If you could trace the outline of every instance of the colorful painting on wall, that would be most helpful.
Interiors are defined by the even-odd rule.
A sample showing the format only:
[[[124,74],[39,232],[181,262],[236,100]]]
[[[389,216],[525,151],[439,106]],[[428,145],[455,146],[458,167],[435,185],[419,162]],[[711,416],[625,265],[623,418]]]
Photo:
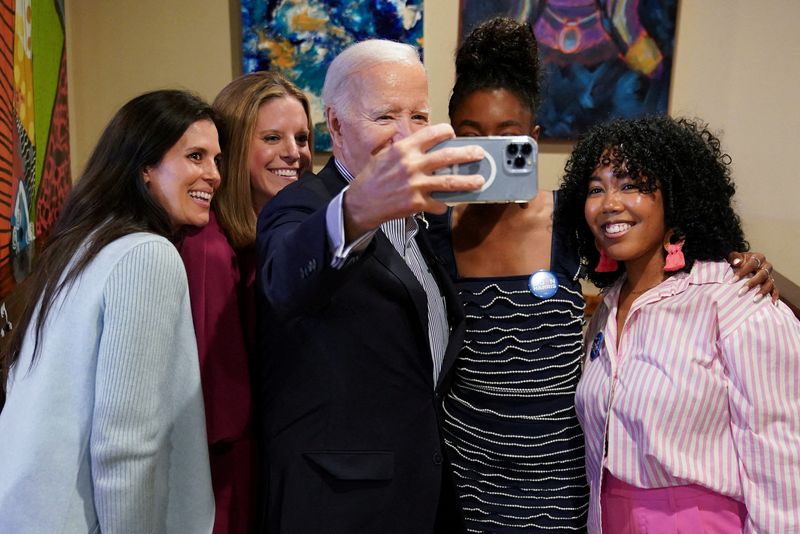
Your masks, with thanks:
[[[243,43],[243,73],[275,68],[300,87],[310,97],[316,151],[330,151],[330,136],[325,125],[321,93],[327,67],[338,53],[352,43],[371,38],[382,38],[409,43],[422,49],[423,41],[423,0],[241,0]]]
[[[575,139],[592,125],[616,117],[630,118],[667,112],[677,12],[677,0],[497,0],[490,2],[479,0],[461,0],[460,19],[460,35],[462,40],[479,23],[495,16],[509,16],[521,22],[528,21],[534,29],[539,44],[543,70],[543,99],[537,114],[537,121],[542,127],[542,137],[546,139]]]
[[[5,298],[29,272],[35,243],[41,243],[50,231],[71,184],[69,165],[69,135],[67,105],[66,51],[64,36],[64,0],[1,0],[0,37],[6,46],[0,47],[0,185],[0,298]]]

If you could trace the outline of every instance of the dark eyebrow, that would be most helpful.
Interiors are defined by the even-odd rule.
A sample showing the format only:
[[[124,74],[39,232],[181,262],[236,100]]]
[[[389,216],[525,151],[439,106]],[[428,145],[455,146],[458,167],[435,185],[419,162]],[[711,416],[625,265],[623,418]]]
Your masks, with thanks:
[[[517,126],[521,127],[522,125],[519,121],[513,120],[509,120],[503,122],[498,125],[499,128],[503,128],[511,126]]]
[[[480,122],[473,120],[469,119],[465,119],[458,123],[457,127],[470,127],[478,129],[481,129],[482,126]],[[497,128],[500,129],[508,127],[522,127],[522,125],[518,120],[511,120],[503,121],[497,125]]]
[[[195,146],[193,147],[189,147],[186,149],[186,153],[189,154],[197,152],[201,153],[205,156],[210,154],[213,152],[206,148],[199,146]],[[215,158],[221,156],[221,151],[216,153],[213,157]]]
[[[468,119],[465,119],[460,122],[457,126],[458,128],[465,127],[470,127],[478,129],[480,129],[481,125],[479,122]]]

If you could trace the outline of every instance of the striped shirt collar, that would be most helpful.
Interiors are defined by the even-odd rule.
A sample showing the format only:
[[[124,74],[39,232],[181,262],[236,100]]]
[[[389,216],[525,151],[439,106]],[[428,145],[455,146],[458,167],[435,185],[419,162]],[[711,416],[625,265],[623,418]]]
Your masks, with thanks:
[[[344,178],[349,185],[354,179],[354,177],[338,159],[334,157],[334,163],[337,169]]]
[[[690,272],[678,272],[642,295],[649,302],[683,293],[690,285],[700,285],[730,282],[735,274],[726,262],[704,261],[695,261]],[[603,291],[603,298],[606,304],[610,308],[612,303],[616,303],[623,284],[627,278],[624,273],[614,284]]]

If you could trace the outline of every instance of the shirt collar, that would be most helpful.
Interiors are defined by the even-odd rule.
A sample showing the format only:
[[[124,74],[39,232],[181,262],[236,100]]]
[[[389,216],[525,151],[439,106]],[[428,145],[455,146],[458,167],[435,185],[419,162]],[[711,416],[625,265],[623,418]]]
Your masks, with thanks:
[[[695,261],[690,273],[680,272],[675,274],[643,294],[643,303],[653,302],[682,293],[691,285],[718,284],[733,281],[734,274],[728,263],[723,261]],[[620,290],[627,277],[624,273],[614,284],[603,291],[603,298],[607,307],[611,310],[611,304],[617,302]]]
[[[334,163],[337,169],[340,173],[345,179],[348,184],[349,184],[354,180],[354,176],[349,172],[339,160],[334,157]]]

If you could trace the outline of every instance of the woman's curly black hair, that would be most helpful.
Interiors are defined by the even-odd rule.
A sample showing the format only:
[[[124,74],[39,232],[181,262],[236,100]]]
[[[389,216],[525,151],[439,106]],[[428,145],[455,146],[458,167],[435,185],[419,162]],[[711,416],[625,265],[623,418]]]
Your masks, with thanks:
[[[451,118],[457,108],[466,97],[478,90],[495,89],[505,89],[511,91],[534,115],[539,105],[540,93],[540,64],[538,56],[538,45],[532,29],[527,23],[520,23],[511,18],[499,17],[484,22],[472,31],[456,52],[456,80],[449,103],[449,114]]]
[[[614,172],[630,176],[643,191],[661,190],[667,227],[675,232],[672,241],[685,240],[683,250],[686,261],[685,271],[690,270],[695,260],[724,260],[731,251],[746,251],[750,247],[744,239],[740,221],[731,204],[735,189],[730,177],[730,157],[720,149],[720,140],[709,131],[707,125],[698,121],[665,117],[650,117],[636,120],[618,120],[592,128],[576,145],[566,165],[555,216],[567,234],[575,239],[582,260],[588,268],[588,278],[599,287],[609,286],[624,272],[624,264],[613,273],[599,273],[594,270],[599,258],[594,237],[585,219],[584,208],[590,178],[599,162],[612,165]]]

